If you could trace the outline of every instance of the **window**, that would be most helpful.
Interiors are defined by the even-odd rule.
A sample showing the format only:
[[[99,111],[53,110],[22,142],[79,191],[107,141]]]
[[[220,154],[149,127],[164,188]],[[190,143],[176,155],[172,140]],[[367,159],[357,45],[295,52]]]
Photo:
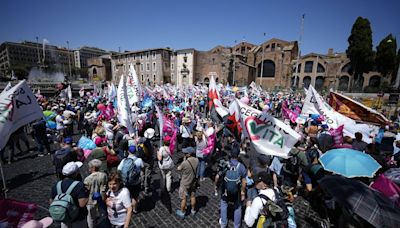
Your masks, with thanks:
[[[142,82],[144,79],[144,75],[142,73],[141,78]]]
[[[149,52],[147,52],[146,55],[146,59],[149,59]]]
[[[156,59],[156,52],[154,50],[152,53],[152,58],[155,59]]]
[[[143,54],[140,54],[140,59],[143,60]]]
[[[123,67],[123,71],[126,71],[126,65],[124,63]]]
[[[311,77],[309,76],[305,76],[303,79],[303,88],[304,88],[308,89],[310,84],[311,84]]]
[[[171,64],[171,70],[175,69],[174,68],[174,64],[172,62]]]
[[[174,78],[174,73],[171,73],[171,79],[173,82]]]
[[[307,73],[311,73],[313,68],[313,61],[307,61],[305,64],[304,72]]]
[[[187,58],[186,53],[184,57],[183,56],[184,63],[187,63]]]
[[[322,73],[325,72],[325,69],[319,62],[317,66],[317,71],[318,73]]]
[[[271,51],[275,51],[275,44],[274,42],[271,46]]]
[[[258,76],[259,78],[261,74],[262,73],[262,77],[275,77],[275,65],[273,61],[269,60],[264,60],[264,62],[263,64],[261,63],[258,64]],[[263,67],[263,68],[262,72],[261,71],[261,67]]]
[[[153,62],[153,65],[152,70],[155,71],[156,69],[156,62]]]
[[[140,65],[140,70],[143,71],[144,71],[144,66],[142,62]]]
[[[156,82],[156,76],[157,75],[153,74],[153,81]]]
[[[136,60],[136,55],[134,55],[133,58],[133,60]]]
[[[146,63],[146,71],[150,71],[150,64],[148,63]]]

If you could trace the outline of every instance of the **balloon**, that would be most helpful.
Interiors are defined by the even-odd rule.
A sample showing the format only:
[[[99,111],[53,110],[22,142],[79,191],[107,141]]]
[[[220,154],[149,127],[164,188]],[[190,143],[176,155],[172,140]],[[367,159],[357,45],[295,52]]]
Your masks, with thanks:
[[[104,111],[106,109],[105,105],[100,103],[100,104],[97,105],[97,109],[101,111]]]
[[[247,97],[243,97],[239,100],[245,104],[248,104],[249,102],[249,98]]]

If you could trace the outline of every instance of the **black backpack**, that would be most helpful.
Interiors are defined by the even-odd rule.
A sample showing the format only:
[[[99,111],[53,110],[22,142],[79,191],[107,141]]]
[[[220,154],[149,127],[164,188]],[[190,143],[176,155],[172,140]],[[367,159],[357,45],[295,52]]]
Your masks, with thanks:
[[[292,155],[291,157],[287,159],[285,165],[285,169],[290,175],[297,176],[299,175],[300,162],[298,157],[296,156],[298,155]]]
[[[260,217],[264,216],[264,221],[262,225],[262,227],[288,227],[288,222],[289,212],[287,208],[286,204],[282,196],[274,189],[273,189],[276,198],[276,202],[273,201],[266,196],[262,194],[257,195],[262,199],[268,201],[264,204],[263,202],[263,208]]]

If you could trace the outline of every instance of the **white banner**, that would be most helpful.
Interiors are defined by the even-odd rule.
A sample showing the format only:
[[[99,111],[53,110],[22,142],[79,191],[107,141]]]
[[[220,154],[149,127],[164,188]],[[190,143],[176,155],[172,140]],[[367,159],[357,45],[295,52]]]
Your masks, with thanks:
[[[124,126],[128,129],[130,135],[134,135],[134,130],[132,125],[131,110],[130,105],[128,100],[127,89],[127,84],[125,75],[122,75],[120,79],[119,85],[117,91],[117,95],[118,113],[117,117],[119,121],[120,124]]]
[[[11,89],[12,87],[11,83],[9,81],[8,83],[4,89],[1,93],[1,94]]]
[[[301,136],[289,126],[284,123],[283,122],[264,112],[264,113],[247,105],[236,99],[235,101],[238,105],[239,110],[230,110],[231,112],[240,113],[242,127],[247,130],[246,131],[257,152],[259,153],[287,158],[289,152],[297,141],[300,140]]]
[[[345,136],[349,136],[353,138],[356,132],[359,132],[363,134],[363,140],[367,143],[371,143],[373,139],[369,136],[376,134],[378,130],[376,126],[365,124],[357,124],[354,120],[343,115],[336,111],[326,102],[323,99],[314,88],[310,84],[307,94],[302,111],[302,115],[314,114],[318,114],[324,117],[326,124],[331,128],[336,128],[343,124],[344,128],[343,132]]]
[[[128,73],[126,85],[127,85],[127,93],[130,106],[131,105],[140,101],[141,95],[142,94],[141,89],[141,85],[139,81],[135,70],[133,64],[130,64],[129,67],[129,71]]]
[[[8,140],[10,135],[16,130],[21,127],[35,120],[42,118],[43,116],[42,110],[38,104],[35,97],[32,92],[25,80],[23,80],[9,90],[4,92],[0,94],[0,149],[4,148]]]

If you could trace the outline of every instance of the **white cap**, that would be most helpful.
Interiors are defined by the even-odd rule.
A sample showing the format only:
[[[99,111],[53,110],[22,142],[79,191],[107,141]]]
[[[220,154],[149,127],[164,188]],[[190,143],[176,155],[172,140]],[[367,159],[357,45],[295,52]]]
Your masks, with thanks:
[[[155,130],[151,128],[148,128],[144,133],[144,137],[148,139],[154,138],[153,137],[155,133]]]
[[[65,165],[64,166],[62,170],[63,175],[69,176],[70,175],[76,173],[83,164],[84,163],[77,161],[79,162],[69,162]]]

